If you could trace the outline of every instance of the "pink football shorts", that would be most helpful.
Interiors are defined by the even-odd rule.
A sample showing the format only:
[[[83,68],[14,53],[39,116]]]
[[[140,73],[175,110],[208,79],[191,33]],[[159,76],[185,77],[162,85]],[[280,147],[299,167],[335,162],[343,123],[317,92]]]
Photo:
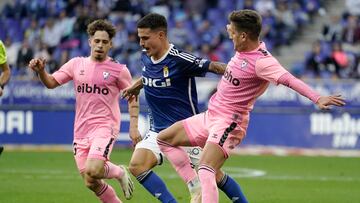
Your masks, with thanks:
[[[77,167],[81,174],[85,169],[85,163],[88,158],[104,160],[105,161],[109,160],[112,149],[115,141],[116,141],[116,137],[110,136],[106,137],[90,137],[86,138],[74,139],[73,147],[74,155]]]
[[[235,121],[230,118],[224,118],[224,116],[212,114],[212,115],[207,111],[183,120],[183,125],[186,131],[188,137],[190,141],[193,146],[199,146],[203,148],[207,142],[211,142],[219,145],[223,151],[226,158],[228,157],[230,152],[238,145],[239,145],[242,139],[244,138],[249,119],[248,114],[239,116],[239,118]]]

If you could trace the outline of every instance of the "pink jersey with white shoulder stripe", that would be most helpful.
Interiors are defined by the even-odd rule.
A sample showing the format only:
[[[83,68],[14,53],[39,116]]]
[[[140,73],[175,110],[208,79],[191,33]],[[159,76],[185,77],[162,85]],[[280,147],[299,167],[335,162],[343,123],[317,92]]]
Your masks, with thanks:
[[[102,62],[95,62],[89,57],[75,57],[62,66],[59,70],[54,73],[53,76],[58,83],[61,84],[67,83],[68,81],[73,80],[76,97],[76,113],[74,127],[74,139],[80,138],[100,136],[117,136],[119,132],[120,122],[119,95],[122,90],[131,84],[131,76],[126,66],[127,65],[117,63],[113,59],[109,58]]]
[[[248,52],[237,52],[228,63],[227,68],[217,87],[217,92],[211,97],[208,108],[210,113],[220,114],[227,118],[231,119],[234,114],[245,116],[247,116],[252,109],[256,99],[265,91],[271,81],[272,82],[278,85],[278,79],[284,74],[288,72],[278,62],[266,49],[264,42],[261,42],[259,47],[252,51]]]

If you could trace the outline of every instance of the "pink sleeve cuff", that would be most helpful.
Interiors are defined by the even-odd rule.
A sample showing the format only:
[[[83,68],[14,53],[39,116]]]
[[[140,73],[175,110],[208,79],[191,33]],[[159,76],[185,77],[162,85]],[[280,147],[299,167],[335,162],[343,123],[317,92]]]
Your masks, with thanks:
[[[320,94],[319,94],[308,85],[299,79],[295,77],[291,74],[287,72],[288,73],[283,74],[278,80],[278,83],[282,84],[294,90],[304,96],[310,99],[312,102],[317,103],[320,97]]]

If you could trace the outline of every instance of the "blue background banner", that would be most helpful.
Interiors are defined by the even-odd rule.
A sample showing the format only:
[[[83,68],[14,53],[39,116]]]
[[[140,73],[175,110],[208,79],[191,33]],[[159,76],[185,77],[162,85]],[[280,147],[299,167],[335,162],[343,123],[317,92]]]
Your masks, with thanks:
[[[335,108],[331,111],[323,112],[318,111],[308,99],[299,95],[292,90],[282,86],[270,86],[264,95],[259,98],[252,113],[247,135],[242,144],[249,145],[281,146],[290,147],[340,149],[360,149],[358,138],[360,134],[360,82],[339,82],[335,83],[329,82],[318,83],[314,81],[309,83],[323,95],[340,93],[347,99],[347,106],[343,108]],[[4,97],[0,97],[0,144],[71,144],[73,137],[74,105],[75,104],[73,87],[71,83],[53,90],[45,89],[42,84],[35,82],[12,81],[5,90]],[[216,80],[198,80],[199,105],[201,110],[205,110],[210,95],[216,86]],[[127,112],[126,101],[121,100],[120,104],[123,111],[121,129],[118,143],[127,145],[131,144],[128,134],[129,124],[129,116]],[[144,135],[148,128],[148,124],[146,104],[142,94],[141,101],[142,106],[139,126],[140,132]]]
[[[360,149],[360,144],[357,139],[360,135],[360,115],[354,115],[347,113],[326,113],[320,112],[288,113],[256,113],[252,114],[248,132],[244,140],[243,145],[256,145],[279,146],[310,148],[345,149]],[[72,144],[74,111],[52,111],[24,110],[12,110],[8,111],[0,111],[0,144]],[[131,143],[128,136],[129,122],[129,115],[125,112],[122,116],[123,120],[118,143],[130,145]],[[146,115],[142,113],[139,122],[140,133],[145,134],[148,127]]]

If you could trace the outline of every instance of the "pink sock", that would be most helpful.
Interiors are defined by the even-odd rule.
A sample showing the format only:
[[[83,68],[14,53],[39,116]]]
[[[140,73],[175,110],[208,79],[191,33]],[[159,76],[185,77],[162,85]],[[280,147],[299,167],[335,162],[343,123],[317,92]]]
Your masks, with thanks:
[[[198,174],[202,190],[202,202],[205,202],[218,203],[218,191],[216,183],[215,171],[211,167],[204,165],[200,165],[198,170]]]
[[[124,172],[122,168],[108,161],[106,163],[105,161],[104,170],[105,168],[104,173],[104,178],[109,179],[122,177],[124,174]]]
[[[157,140],[158,146],[159,144],[160,149],[165,155],[177,172],[186,183],[188,183],[193,180],[197,177],[196,171],[192,168],[190,163],[190,159],[188,155],[182,148],[173,146],[169,144],[166,142],[159,140]]]
[[[96,194],[101,201],[103,203],[122,203],[120,199],[117,196],[113,188],[109,185],[105,183],[104,182],[100,190]]]

